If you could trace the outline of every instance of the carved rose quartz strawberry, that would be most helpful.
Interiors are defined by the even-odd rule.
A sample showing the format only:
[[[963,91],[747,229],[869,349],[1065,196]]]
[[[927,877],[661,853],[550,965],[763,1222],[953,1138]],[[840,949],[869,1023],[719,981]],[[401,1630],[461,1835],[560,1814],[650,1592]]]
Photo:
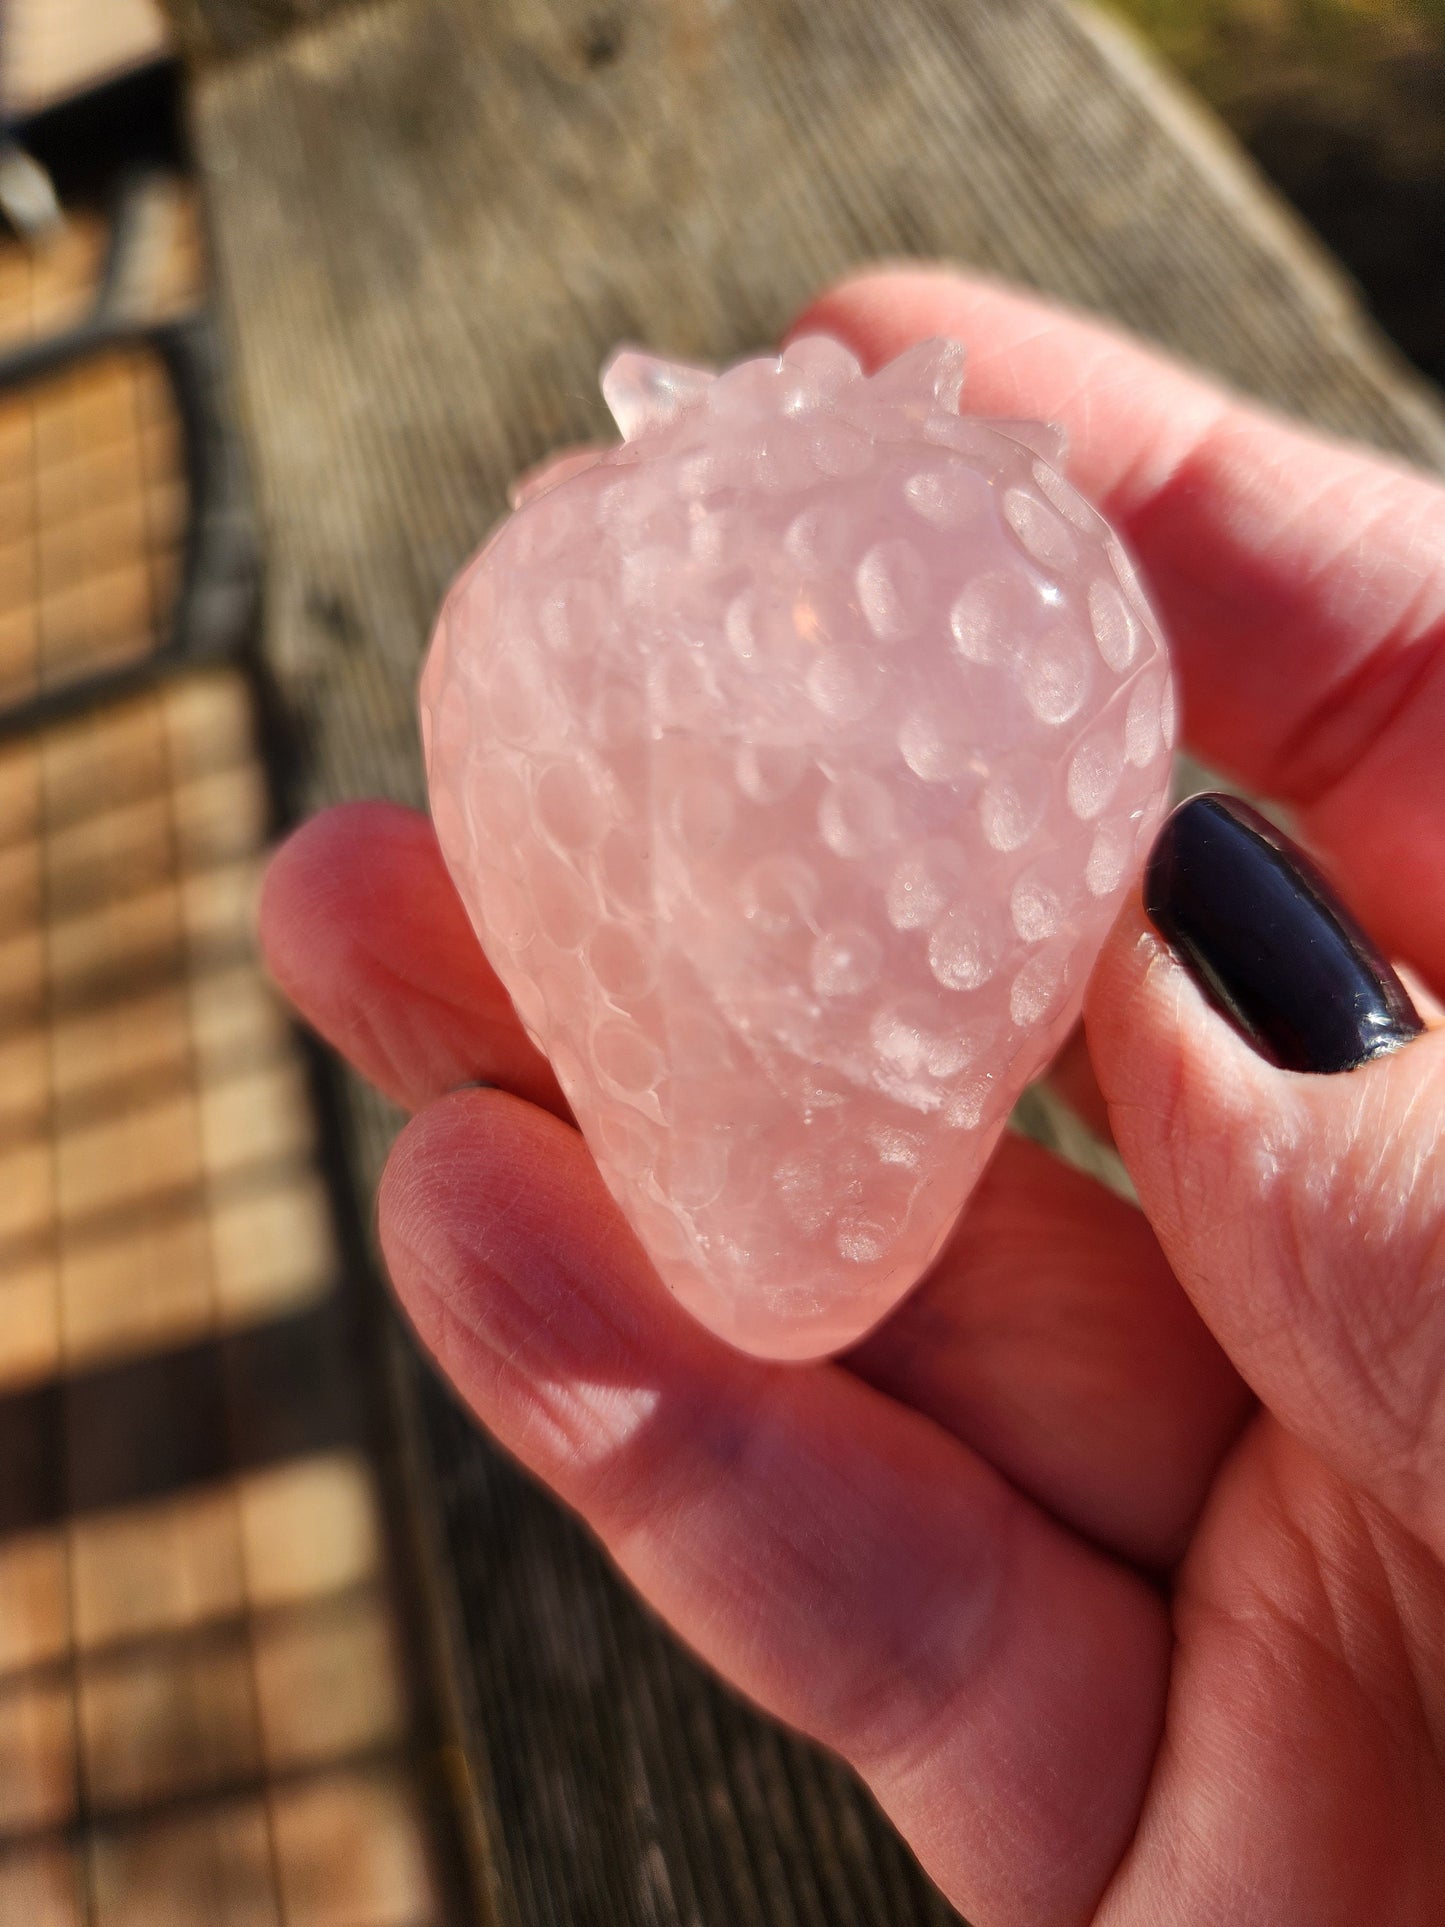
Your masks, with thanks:
[[[745,1350],[785,1359],[822,1355],[856,1340],[914,1284],[947,1239],[1021,1089],[1045,1064],[1078,1014],[1085,976],[1160,816],[1168,785],[1173,701],[1163,637],[1118,538],[1061,475],[1056,431],[957,415],[964,354],[953,342],[927,343],[868,378],[838,344],[816,337],[718,374],[622,352],[604,373],[603,390],[625,440],[618,448],[549,473],[460,576],[439,619],[421,694],[435,828],[476,930],[531,1036],[549,1057],[605,1179],[668,1286],[701,1321]]]

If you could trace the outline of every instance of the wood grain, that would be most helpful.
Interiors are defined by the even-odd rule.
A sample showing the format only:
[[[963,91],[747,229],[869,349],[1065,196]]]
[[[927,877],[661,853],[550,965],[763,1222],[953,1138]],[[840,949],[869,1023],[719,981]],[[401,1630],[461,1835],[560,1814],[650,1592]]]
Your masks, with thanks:
[[[250,51],[303,25],[309,25],[342,6],[359,4],[361,0],[160,0],[170,17],[173,35],[184,56],[200,61],[231,57]]]
[[[412,692],[427,624],[445,583],[501,509],[507,478],[555,443],[603,429],[594,370],[611,344],[627,336],[687,355],[723,357],[772,340],[817,283],[870,255],[945,255],[981,264],[1122,320],[1282,407],[1428,463],[1445,460],[1443,418],[1363,322],[1348,288],[1209,123],[1116,30],[1058,0],[642,0],[602,9],[588,0],[370,0],[261,47],[246,21],[289,12],[254,0],[172,0],[179,17],[205,18],[210,51],[251,45],[244,57],[198,68],[192,102],[225,311],[268,535],[268,650],[306,742],[306,803],[375,792],[421,797]],[[890,1927],[951,1917],[844,1773],[735,1703],[626,1599],[584,1537],[477,1438],[402,1346],[397,1378],[410,1418],[419,1534],[432,1546],[442,1640],[464,1725],[485,1917],[508,1927],[765,1923],[772,1927]],[[350,1110],[360,1177],[374,1178],[394,1120],[359,1091]]]

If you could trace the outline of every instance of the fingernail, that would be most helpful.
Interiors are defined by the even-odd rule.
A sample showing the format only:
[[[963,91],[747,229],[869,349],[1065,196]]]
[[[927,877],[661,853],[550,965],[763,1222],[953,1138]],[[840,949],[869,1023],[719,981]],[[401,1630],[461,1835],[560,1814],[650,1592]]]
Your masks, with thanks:
[[[1157,838],[1145,872],[1144,905],[1150,920],[1215,1002],[1254,1046],[1284,1069],[1320,1073],[1345,1071],[1397,1048],[1419,1034],[1424,1027],[1396,973],[1305,854],[1255,810],[1232,796],[1212,794],[1193,797],[1174,810]]]

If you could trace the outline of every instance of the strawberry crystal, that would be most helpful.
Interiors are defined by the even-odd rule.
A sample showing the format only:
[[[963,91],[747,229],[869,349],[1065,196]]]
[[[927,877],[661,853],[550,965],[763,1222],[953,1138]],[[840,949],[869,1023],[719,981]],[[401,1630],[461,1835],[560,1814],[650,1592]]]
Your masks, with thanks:
[[[1086,975],[1161,815],[1170,773],[1173,694],[1163,636],[1118,537],[1060,473],[1061,437],[1046,426],[958,415],[964,351],[952,341],[924,343],[868,378],[840,345],[817,336],[718,374],[624,350],[602,379],[623,443],[543,472],[450,591],[422,681],[423,726],[435,828],[479,936],[531,1036],[549,1057],[602,1172],[666,1284],[701,1321],[748,1352],[812,1358],[854,1342],[910,1289],[946,1240],[1023,1086],[1043,1068],[1078,1015]]]

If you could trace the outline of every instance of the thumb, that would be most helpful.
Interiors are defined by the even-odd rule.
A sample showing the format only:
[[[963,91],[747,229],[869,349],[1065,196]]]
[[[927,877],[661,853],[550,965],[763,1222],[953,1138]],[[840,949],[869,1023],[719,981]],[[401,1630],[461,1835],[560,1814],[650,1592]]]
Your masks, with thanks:
[[[1089,1045],[1116,1139],[1155,1232],[1187,1293],[1243,1377],[1282,1424],[1441,1553],[1445,1546],[1445,1028],[1425,1031],[1402,985],[1307,858],[1255,813],[1231,798],[1201,797],[1182,805],[1162,830],[1149,864],[1143,906],[1125,908],[1094,974],[1087,1011]]]

